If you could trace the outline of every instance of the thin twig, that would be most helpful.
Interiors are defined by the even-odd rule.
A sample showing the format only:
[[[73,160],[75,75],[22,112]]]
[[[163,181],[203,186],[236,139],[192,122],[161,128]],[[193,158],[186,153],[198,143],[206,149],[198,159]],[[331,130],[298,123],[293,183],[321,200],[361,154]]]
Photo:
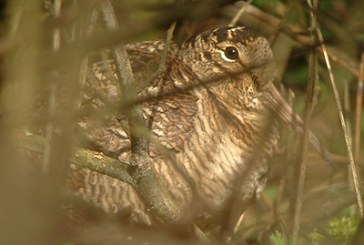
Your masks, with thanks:
[[[360,156],[361,150],[360,146],[361,130],[360,131],[361,125],[361,121],[362,103],[363,99],[364,67],[364,52],[362,52],[361,58],[360,71],[360,75],[358,80],[357,89],[356,100],[355,123],[354,128],[355,126],[354,137],[354,158],[357,165],[360,166]],[[360,183],[362,179],[362,177],[359,170],[358,175],[358,182]],[[350,188],[353,189],[353,185],[349,185]],[[351,210],[355,211],[354,209]]]
[[[172,43],[173,33],[175,29],[176,23],[177,22],[173,22],[169,29],[168,28],[167,35],[165,45],[161,56],[161,60],[158,68],[158,72],[160,73],[165,71],[166,67],[167,56],[170,49],[171,41]]]
[[[349,85],[348,83],[344,83],[343,86],[343,109],[346,115],[347,114],[348,115],[350,111],[350,100]],[[353,176],[352,175],[351,168],[350,164],[346,164],[347,172],[346,172],[349,191],[350,192],[355,192],[355,189],[354,184],[352,181]],[[348,133],[351,135],[352,131],[351,125],[351,121],[349,118],[345,118],[345,121],[347,128]],[[352,206],[350,210],[351,214],[354,215],[355,213],[356,207],[354,206]],[[360,182],[360,173],[358,173],[358,182]],[[351,143],[353,142],[351,141],[350,141]]]
[[[133,74],[130,63],[128,59],[128,55],[125,49],[122,45],[118,45],[113,48],[113,55],[116,62],[117,72],[118,77],[121,78],[119,86],[121,90],[123,96],[123,100],[126,102],[130,101],[138,97],[137,92],[134,85],[134,81]],[[141,154],[146,151],[148,151],[148,142],[144,139],[135,135],[136,127],[137,127],[136,122],[143,124],[144,120],[142,111],[141,106],[137,105],[129,108],[128,113],[128,120],[130,128],[130,135],[132,143],[131,148],[132,153],[137,154]],[[109,1],[102,2],[102,8],[101,8],[104,20],[108,30],[117,30],[119,27],[113,7]]]
[[[356,168],[352,150],[350,136],[346,125],[342,107],[339,94],[336,86],[335,79],[333,74],[329,56],[328,52],[324,43],[323,35],[322,34],[319,25],[315,16],[314,15],[314,19],[316,26],[316,31],[320,44],[321,42],[321,47],[322,51],[329,74],[331,84],[334,95],[335,100],[337,107],[341,125],[344,133],[347,150],[347,152],[349,159],[350,166],[353,177],[355,192],[357,200],[357,203],[359,210],[360,215],[363,219],[363,206],[360,189],[357,170]],[[307,1],[310,3],[310,0]],[[312,6],[312,4],[309,5]]]
[[[289,238],[289,244],[297,244],[300,230],[302,210],[304,187],[305,180],[306,176],[307,160],[307,156],[309,139],[309,127],[314,105],[316,100],[317,94],[318,73],[317,54],[315,50],[312,50],[310,54],[309,61],[309,72],[307,90],[307,94],[305,110],[304,115],[304,131],[301,145],[299,162],[298,169],[298,175],[297,186],[294,205],[293,225],[292,230],[291,236]],[[313,11],[310,11],[311,23],[311,33],[312,43],[316,43],[317,39],[313,32],[316,28],[316,23],[314,20],[314,15]],[[315,10],[317,6],[315,3]]]
[[[356,162],[358,162],[360,158],[360,150],[361,150],[360,146],[361,130],[360,131],[361,123],[361,119],[362,105],[363,99],[364,79],[364,53],[363,51],[361,55],[360,74],[357,86],[356,104],[355,123],[355,158]]]
[[[127,111],[128,121],[130,130],[131,146],[131,158],[130,162],[133,167],[132,175],[136,182],[136,189],[151,211],[168,223],[174,222],[179,219],[180,213],[166,189],[159,180],[151,165],[151,160],[148,154],[148,149],[149,145],[147,139],[139,135],[138,132],[140,128],[146,128],[145,125],[142,111],[140,105],[134,105],[133,107],[129,107]],[[134,84],[133,75],[126,50],[121,44],[113,48],[113,55],[116,62],[118,77],[122,79],[120,86],[123,97],[123,102],[126,103],[133,101],[138,97]],[[104,1],[101,6],[103,17],[108,30],[113,31],[119,29],[119,27],[113,7],[109,1]]]
[[[96,30],[96,25],[98,21],[99,17],[99,12],[97,8],[96,8],[92,10],[90,18],[89,25],[86,30],[86,36],[89,37],[90,37],[93,32],[94,34],[95,28]]]
[[[75,128],[76,116],[76,111],[80,97],[80,84],[78,78],[80,68],[81,56],[79,52],[68,54],[67,58],[58,61],[57,65],[50,66],[49,79],[51,91],[49,98],[50,102],[49,108],[49,117],[51,121],[47,126],[47,147],[45,150],[44,164],[43,168],[56,187],[62,184],[66,180],[68,167],[68,159],[72,153],[74,140],[73,133]],[[52,33],[52,53],[45,59],[48,61],[59,53],[61,48],[61,37],[60,32],[62,25],[60,24],[54,26]],[[59,17],[61,13],[62,0],[52,1],[52,7],[51,12],[54,19]],[[54,195],[54,190],[50,188],[48,195]],[[59,75],[63,71],[62,77]],[[57,198],[53,198],[55,202]]]
[[[247,2],[243,2],[242,5],[243,5],[239,10],[231,21],[228,26],[231,27],[237,26],[236,25],[239,19],[244,12],[246,8],[246,6],[250,5],[251,4],[253,0],[248,0]]]
[[[128,172],[128,168],[131,164],[127,162],[120,162],[120,161],[106,156],[100,153],[84,149],[75,149],[74,154],[70,157],[69,162],[80,167],[86,168],[100,173],[120,180],[130,184],[133,186],[135,185],[133,180],[131,176]],[[17,141],[17,145],[24,150],[28,152],[43,155],[46,142],[44,138],[33,134],[28,134],[24,137],[20,137]]]
[[[54,123],[54,119],[53,119],[46,125],[46,142],[44,150],[44,154],[42,170],[44,173],[48,173],[50,168],[51,160],[52,149],[51,147],[54,135],[55,126]],[[48,114],[49,118],[53,118],[55,118],[56,112],[57,100],[56,102],[57,84],[57,79],[51,80],[50,89],[49,99],[48,106]],[[52,40],[52,47],[54,52],[59,52],[60,46],[61,36],[60,29],[56,27],[53,31]],[[51,13],[53,18],[58,18],[61,13],[61,7],[62,5],[60,0],[55,0],[51,7]]]
[[[274,214],[277,219],[281,221],[282,227],[284,227],[286,231],[286,234],[288,234],[287,228],[290,227],[291,221],[294,218],[289,217],[289,220],[285,220],[285,223],[280,216],[279,211],[279,203],[281,203],[284,192],[293,193],[292,187],[286,183],[293,182],[289,180],[293,178],[293,171],[294,165],[290,164],[287,168],[286,176],[281,180],[275,201],[274,202]],[[286,142],[283,146],[285,149],[284,162],[288,163],[293,162],[295,157],[296,151],[296,147],[291,147],[295,145],[294,140],[297,133],[290,128],[286,128],[284,127],[282,131],[282,142]],[[288,89],[286,97],[288,105],[292,108],[294,103],[295,97],[294,92],[290,89]],[[294,197],[291,193],[289,203],[294,203]],[[292,121],[295,121],[295,118],[292,113]]]
[[[173,36],[174,29],[175,29],[176,24],[174,21],[170,27],[167,32],[167,38],[166,36],[165,46],[161,55],[161,57],[159,65],[157,71],[152,74],[149,79],[146,79],[146,81],[140,81],[138,86],[137,91],[140,91],[150,84],[150,83],[165,71],[166,67],[166,63],[172,40]]]

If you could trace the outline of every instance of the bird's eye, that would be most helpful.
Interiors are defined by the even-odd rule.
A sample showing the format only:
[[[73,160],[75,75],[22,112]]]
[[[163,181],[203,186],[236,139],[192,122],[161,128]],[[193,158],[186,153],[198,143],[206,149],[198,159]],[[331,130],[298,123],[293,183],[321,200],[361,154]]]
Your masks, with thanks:
[[[221,54],[222,57],[225,61],[232,62],[236,61],[239,57],[239,53],[237,49],[235,47],[229,46],[230,47],[226,47]]]

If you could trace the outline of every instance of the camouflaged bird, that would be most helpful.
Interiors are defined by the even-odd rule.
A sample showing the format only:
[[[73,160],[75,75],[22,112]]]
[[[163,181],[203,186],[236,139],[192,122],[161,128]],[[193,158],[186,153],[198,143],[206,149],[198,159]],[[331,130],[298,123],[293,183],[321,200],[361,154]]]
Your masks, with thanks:
[[[139,91],[140,98],[159,96],[157,100],[148,100],[142,104],[145,120],[150,130],[159,143],[150,143],[149,149],[153,167],[161,180],[182,210],[201,212],[214,216],[224,211],[233,195],[238,196],[243,211],[249,202],[258,197],[265,185],[268,168],[267,159],[274,151],[278,138],[276,117],[271,115],[277,115],[287,122],[295,118],[296,128],[302,131],[302,122],[286,104],[272,84],[275,71],[272,52],[269,43],[264,37],[245,27],[234,28],[221,28],[204,32],[189,39],[181,45],[171,43],[167,57],[167,69]],[[112,213],[128,211],[132,221],[150,224],[152,220],[139,196],[129,184],[89,170],[74,167],[71,187],[86,200]],[[89,136],[96,149],[122,160],[128,160],[130,153],[130,142],[127,125],[121,117],[110,115],[101,123],[90,120],[79,123],[90,132]],[[92,108],[107,107],[107,103],[119,103],[120,99],[114,62],[109,60],[93,64],[89,71],[87,85],[90,91],[86,99]],[[137,81],[144,81],[151,77],[153,68],[160,62],[161,53],[165,47],[164,41],[131,44],[126,46]],[[174,161],[165,155],[165,149],[174,154]],[[315,138],[311,134],[311,142],[319,149]]]

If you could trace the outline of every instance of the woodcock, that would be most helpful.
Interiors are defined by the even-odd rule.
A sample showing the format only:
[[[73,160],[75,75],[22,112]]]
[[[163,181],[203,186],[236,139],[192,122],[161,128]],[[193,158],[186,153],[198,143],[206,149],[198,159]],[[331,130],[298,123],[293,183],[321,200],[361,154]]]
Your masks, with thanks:
[[[277,123],[279,118],[288,123],[295,120],[294,127],[302,133],[303,123],[285,102],[272,84],[275,70],[272,53],[269,43],[264,37],[245,27],[220,28],[194,36],[180,45],[171,42],[167,57],[167,68],[147,85],[141,86],[138,81],[144,82],[151,77],[153,64],[158,64],[165,45],[165,41],[146,42],[126,45],[138,88],[140,98],[157,97],[159,99],[145,100],[142,105],[145,120],[153,136],[160,143],[150,142],[149,153],[152,160],[152,166],[181,209],[195,216],[202,214],[213,217],[225,212],[228,201],[238,195],[242,210],[261,193],[265,185],[268,168],[267,158],[271,156],[277,144],[278,136]],[[131,221],[151,224],[153,221],[137,192],[129,184],[89,170],[74,167],[71,187],[86,200],[112,213],[129,212]],[[127,124],[122,115],[116,116],[110,115],[102,122],[83,121],[79,124],[87,130],[95,148],[107,154],[126,161],[130,155],[130,141]],[[108,107],[102,98],[107,98],[108,103],[119,103],[120,99],[114,62],[110,59],[96,63],[90,68],[86,88],[99,88],[98,96],[89,91],[86,99],[92,108]],[[317,150],[322,151],[315,137],[311,133],[310,140]],[[173,160],[165,155],[166,150],[173,153]]]

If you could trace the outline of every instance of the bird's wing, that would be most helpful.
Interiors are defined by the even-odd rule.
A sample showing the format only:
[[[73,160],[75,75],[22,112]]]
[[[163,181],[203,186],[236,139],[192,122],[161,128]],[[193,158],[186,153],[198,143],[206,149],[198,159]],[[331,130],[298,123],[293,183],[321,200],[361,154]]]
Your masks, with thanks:
[[[153,101],[146,106],[147,111],[146,116],[148,122],[151,130],[161,144],[168,149],[178,152],[182,151],[183,149],[184,142],[188,141],[194,129],[193,122],[195,116],[197,112],[197,98],[189,93],[183,93],[179,92],[162,98],[154,102]]]
[[[107,60],[94,63],[89,69],[85,89],[86,90],[82,106],[84,110],[98,116],[84,116],[79,125],[85,130],[88,141],[93,148],[114,157],[123,154],[128,154],[130,147],[130,143],[128,125],[124,115],[118,111],[110,109],[120,103],[121,94],[118,88],[118,79],[115,64],[113,60]],[[178,152],[182,150],[183,144],[193,129],[192,120],[197,111],[196,98],[188,92],[173,93],[144,103],[142,106],[147,124],[155,137],[165,148]],[[148,63],[158,63],[160,59],[160,52],[164,47],[164,41],[155,42],[145,42],[126,46],[133,71],[135,76],[135,80],[142,79],[148,79],[151,73]],[[158,86],[158,90],[162,92],[165,82],[157,83],[153,81],[153,86]],[[167,61],[177,52],[176,47],[172,45]],[[141,93],[148,98],[147,88],[152,85],[147,85]],[[162,76],[156,79],[164,79]],[[157,152],[154,147],[152,151]]]

